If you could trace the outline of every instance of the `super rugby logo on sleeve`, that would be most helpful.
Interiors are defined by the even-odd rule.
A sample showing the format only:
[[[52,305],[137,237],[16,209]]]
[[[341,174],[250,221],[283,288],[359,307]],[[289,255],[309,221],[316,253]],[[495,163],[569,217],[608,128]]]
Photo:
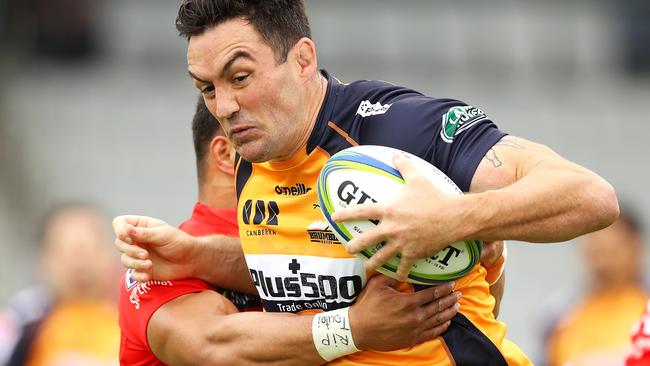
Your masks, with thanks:
[[[487,118],[481,109],[470,106],[456,106],[449,109],[442,117],[442,126],[440,135],[443,140],[448,143],[451,143],[457,135],[468,129],[479,122]]]
[[[358,258],[332,258],[312,256],[275,254],[246,254],[246,259],[252,280],[258,292],[264,303],[265,310],[271,312],[296,312],[315,309],[328,311],[352,305],[364,286],[366,278],[363,264]]]

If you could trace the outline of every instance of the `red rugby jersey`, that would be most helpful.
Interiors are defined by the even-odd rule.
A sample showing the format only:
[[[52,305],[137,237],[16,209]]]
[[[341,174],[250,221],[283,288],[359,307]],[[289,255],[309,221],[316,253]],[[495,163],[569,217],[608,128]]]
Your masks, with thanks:
[[[625,366],[646,366],[650,365],[650,302],[649,300],[646,310],[638,324],[634,327],[632,337],[632,349],[628,357]]]
[[[172,281],[150,281],[143,283],[133,281],[130,277],[130,269],[122,277],[118,307],[119,311],[119,323],[121,330],[120,355],[120,363],[124,365],[145,366],[164,365],[150,350],[147,339],[147,328],[149,320],[156,310],[169,301],[182,295],[207,290],[218,290],[203,281],[195,279]],[[221,234],[233,236],[238,235],[238,231],[235,210],[214,209],[197,202],[195,206],[191,217],[180,225],[180,229],[194,236],[205,236],[215,234]],[[260,310],[259,300],[253,297],[228,291],[228,297],[242,310]]]

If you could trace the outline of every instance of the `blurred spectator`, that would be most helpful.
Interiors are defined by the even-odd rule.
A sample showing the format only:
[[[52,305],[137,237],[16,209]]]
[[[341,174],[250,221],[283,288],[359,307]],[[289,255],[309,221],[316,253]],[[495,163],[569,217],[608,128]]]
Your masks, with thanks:
[[[631,212],[622,208],[620,218],[608,228],[586,235],[582,239],[580,247],[589,275],[589,281],[582,294],[563,301],[555,306],[557,316],[547,323],[550,327],[546,331],[545,352],[547,364],[551,366],[570,365],[575,366],[622,365],[629,347],[630,331],[645,307],[648,297],[648,291],[642,280],[642,262],[643,240],[638,218]]]
[[[118,261],[113,252],[107,227],[109,222],[94,208],[84,204],[70,204],[55,209],[47,218],[42,231],[40,267],[43,277],[43,288],[35,288],[19,294],[5,314],[13,314],[14,322],[22,329],[13,329],[20,334],[7,365],[118,365],[119,333],[115,305],[117,280],[119,275]],[[22,308],[27,304],[31,309]]]

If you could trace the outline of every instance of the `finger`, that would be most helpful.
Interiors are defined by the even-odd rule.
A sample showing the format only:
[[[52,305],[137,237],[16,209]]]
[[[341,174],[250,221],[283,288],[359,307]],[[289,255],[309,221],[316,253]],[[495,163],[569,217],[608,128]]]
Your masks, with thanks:
[[[132,244],[131,238],[128,236],[127,229],[129,225],[127,221],[125,216],[118,216],[112,222],[114,233],[118,239],[130,244]]]
[[[449,321],[430,329],[428,329],[422,332],[418,337],[416,343],[421,343],[425,341],[431,340],[439,336],[445,332],[449,327],[451,325],[451,321]]]
[[[163,226],[151,228],[143,227],[138,227],[130,225],[127,225],[127,230],[128,234],[135,242],[140,243],[144,243],[148,245],[161,245],[165,244],[168,239],[170,232],[170,228],[172,232],[174,229],[169,226]]]
[[[443,311],[454,307],[458,304],[461,297],[460,292],[455,292],[447,295],[440,299],[427,304],[421,307],[425,312],[426,317],[429,318],[434,317],[438,314],[442,313]],[[438,319],[438,324],[444,321],[449,319]]]
[[[397,280],[402,281],[406,281],[407,277],[411,270],[414,263],[415,263],[415,259],[409,258],[402,256],[400,259],[398,266],[397,273],[396,271]]]
[[[442,284],[436,285],[417,292],[413,295],[415,298],[416,304],[420,306],[434,301],[438,301],[448,295],[452,293],[455,283],[453,282],[448,282]]]
[[[139,227],[149,227],[149,228],[167,225],[167,223],[161,220],[154,218],[146,216],[136,215],[122,215],[114,218],[113,223],[113,227],[117,233],[117,228],[123,227],[128,224]]]
[[[131,278],[136,281],[141,282],[145,282],[153,280],[153,276],[151,272],[132,271],[134,272],[131,272]]]
[[[402,176],[406,182],[407,181],[416,175],[420,175],[415,164],[407,155],[402,152],[395,152],[393,155],[393,163]]]
[[[375,253],[367,260],[365,261],[364,265],[366,270],[373,270],[381,266],[385,263],[389,261],[393,256],[397,254],[397,249],[389,245],[385,245]]]
[[[124,216],[118,216],[114,218],[112,222],[112,227],[116,234],[122,230],[122,229],[126,224],[126,217]]]
[[[387,239],[381,226],[379,226],[365,232],[349,241],[345,246],[348,253],[353,254],[360,252],[361,250],[369,248],[376,245],[386,240]]]
[[[129,269],[132,269],[136,271],[140,271],[144,272],[151,271],[152,267],[152,260],[144,260],[136,259],[125,254],[121,254],[121,262],[123,266]]]
[[[337,222],[350,221],[360,220],[375,219],[381,219],[383,214],[384,206],[379,203],[364,203],[364,204],[352,206],[347,208],[338,210],[331,215],[332,219]]]
[[[122,253],[126,255],[135,259],[148,259],[148,251],[139,246],[127,243],[117,238],[114,243],[117,249]]]
[[[483,242],[480,260],[484,266],[489,266],[494,264],[502,255],[504,251],[504,241],[499,241]]]
[[[434,313],[421,323],[423,327],[422,329],[429,329],[434,328],[446,322],[451,320],[458,312],[461,306],[457,303],[449,307],[442,309],[444,310],[434,312]],[[427,312],[431,311],[427,308]]]
[[[398,281],[392,278],[388,277],[384,275],[379,274],[370,278],[366,286],[366,287],[375,286],[383,286],[387,287],[396,288],[397,285],[398,287]]]

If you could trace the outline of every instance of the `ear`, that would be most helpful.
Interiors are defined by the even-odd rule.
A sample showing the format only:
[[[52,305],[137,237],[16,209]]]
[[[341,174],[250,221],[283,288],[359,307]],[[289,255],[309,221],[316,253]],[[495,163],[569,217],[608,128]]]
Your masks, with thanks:
[[[219,135],[213,138],[210,144],[210,152],[213,164],[218,170],[227,175],[234,176],[234,169],[235,151],[228,139],[224,136]]]
[[[292,50],[295,56],[300,77],[304,79],[310,79],[314,74],[318,72],[317,57],[316,48],[314,42],[310,39],[306,37],[303,37],[295,44]]]

